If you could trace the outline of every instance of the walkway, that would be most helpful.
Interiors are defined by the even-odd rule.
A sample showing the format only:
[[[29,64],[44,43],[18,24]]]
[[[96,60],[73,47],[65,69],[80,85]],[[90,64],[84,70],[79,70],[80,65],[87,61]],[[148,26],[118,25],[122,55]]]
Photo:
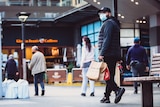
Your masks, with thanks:
[[[29,89],[30,87],[30,98],[28,99],[4,99],[0,100],[0,107],[141,107],[141,97],[140,90],[138,94],[133,94],[133,90],[132,86],[128,86],[124,88],[126,88],[126,91],[122,99],[118,104],[114,104],[114,94],[111,95],[111,103],[109,104],[103,104],[98,101],[102,98],[104,90],[104,86],[96,86],[96,88],[95,97],[90,97],[89,94],[90,94],[88,89],[87,96],[85,97],[80,96],[80,86],[68,86],[50,85],[46,84],[46,92],[45,96],[41,97],[42,96],[34,96],[34,88],[33,84],[30,84]],[[155,83],[154,85],[154,107],[160,107],[160,88],[157,87]]]

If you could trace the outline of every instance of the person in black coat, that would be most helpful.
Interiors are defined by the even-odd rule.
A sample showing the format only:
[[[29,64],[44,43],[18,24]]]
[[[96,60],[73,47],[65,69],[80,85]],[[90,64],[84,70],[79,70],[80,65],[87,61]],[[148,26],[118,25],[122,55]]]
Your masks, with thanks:
[[[102,60],[107,63],[110,73],[110,79],[106,81],[106,88],[104,93],[104,97],[99,101],[102,103],[110,103],[110,99],[109,98],[112,91],[114,91],[116,96],[115,99],[114,103],[118,103],[121,99],[121,98],[125,91],[125,89],[123,88],[118,87],[114,80],[115,72],[116,63],[121,59],[120,42],[120,25],[118,20],[111,15],[111,10],[105,6],[98,11],[98,14],[100,19],[103,23],[100,30],[98,43],[99,49],[99,59]]]
[[[5,72],[7,73],[7,77],[8,79],[12,79],[16,80],[16,76],[18,75],[18,71],[16,63],[12,54],[10,55],[9,56],[9,57],[5,67]]]

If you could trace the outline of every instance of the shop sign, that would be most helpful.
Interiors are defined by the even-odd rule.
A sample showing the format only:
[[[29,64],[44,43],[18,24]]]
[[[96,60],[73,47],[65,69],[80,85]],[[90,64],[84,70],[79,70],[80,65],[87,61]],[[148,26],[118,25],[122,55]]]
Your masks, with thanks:
[[[27,39],[26,38],[25,43],[58,43],[58,40],[50,39]],[[20,39],[16,39],[16,43],[22,43],[22,40]]]

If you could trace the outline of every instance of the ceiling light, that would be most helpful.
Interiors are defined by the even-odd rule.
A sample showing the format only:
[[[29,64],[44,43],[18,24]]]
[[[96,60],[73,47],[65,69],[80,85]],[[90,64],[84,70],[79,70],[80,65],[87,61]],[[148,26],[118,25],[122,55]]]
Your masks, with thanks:
[[[96,3],[99,5],[102,3],[98,2]]]
[[[124,15],[118,14],[118,17],[121,17],[123,19],[126,17],[122,16]]]
[[[121,15],[122,14],[118,14],[119,18]]]
[[[136,20],[136,23],[139,23],[139,20]]]
[[[134,2],[134,0],[131,0],[131,2]]]
[[[97,0],[93,0],[93,2],[97,2]]]
[[[144,25],[146,22],[144,19],[143,21]]]
[[[139,2],[135,2],[136,5],[139,5]]]
[[[143,17],[143,19],[146,19],[146,17]]]
[[[126,17],[122,16],[120,17],[123,19]]]

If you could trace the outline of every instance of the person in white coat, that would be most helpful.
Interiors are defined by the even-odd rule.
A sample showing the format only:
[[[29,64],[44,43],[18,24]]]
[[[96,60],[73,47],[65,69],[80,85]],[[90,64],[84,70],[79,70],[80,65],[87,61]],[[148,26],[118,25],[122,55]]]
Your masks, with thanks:
[[[38,82],[40,83],[42,91],[41,95],[42,97],[45,93],[45,89],[43,79],[44,81],[44,75],[46,71],[46,63],[45,58],[42,52],[38,51],[38,47],[37,46],[33,46],[32,48],[32,52],[33,54],[31,59],[31,63],[30,61],[28,68],[29,66],[29,68],[32,72],[32,74],[34,77],[35,94],[35,96],[38,96]]]
[[[84,36],[82,39],[83,46],[82,49],[82,56],[81,60],[82,76],[82,81],[81,92],[81,96],[86,96],[87,87],[88,81],[88,79],[86,75],[90,64],[93,59],[94,61],[94,48],[91,44],[90,39],[88,37]],[[94,87],[95,82],[91,80],[89,80],[90,90],[90,96],[94,96],[95,86]]]

